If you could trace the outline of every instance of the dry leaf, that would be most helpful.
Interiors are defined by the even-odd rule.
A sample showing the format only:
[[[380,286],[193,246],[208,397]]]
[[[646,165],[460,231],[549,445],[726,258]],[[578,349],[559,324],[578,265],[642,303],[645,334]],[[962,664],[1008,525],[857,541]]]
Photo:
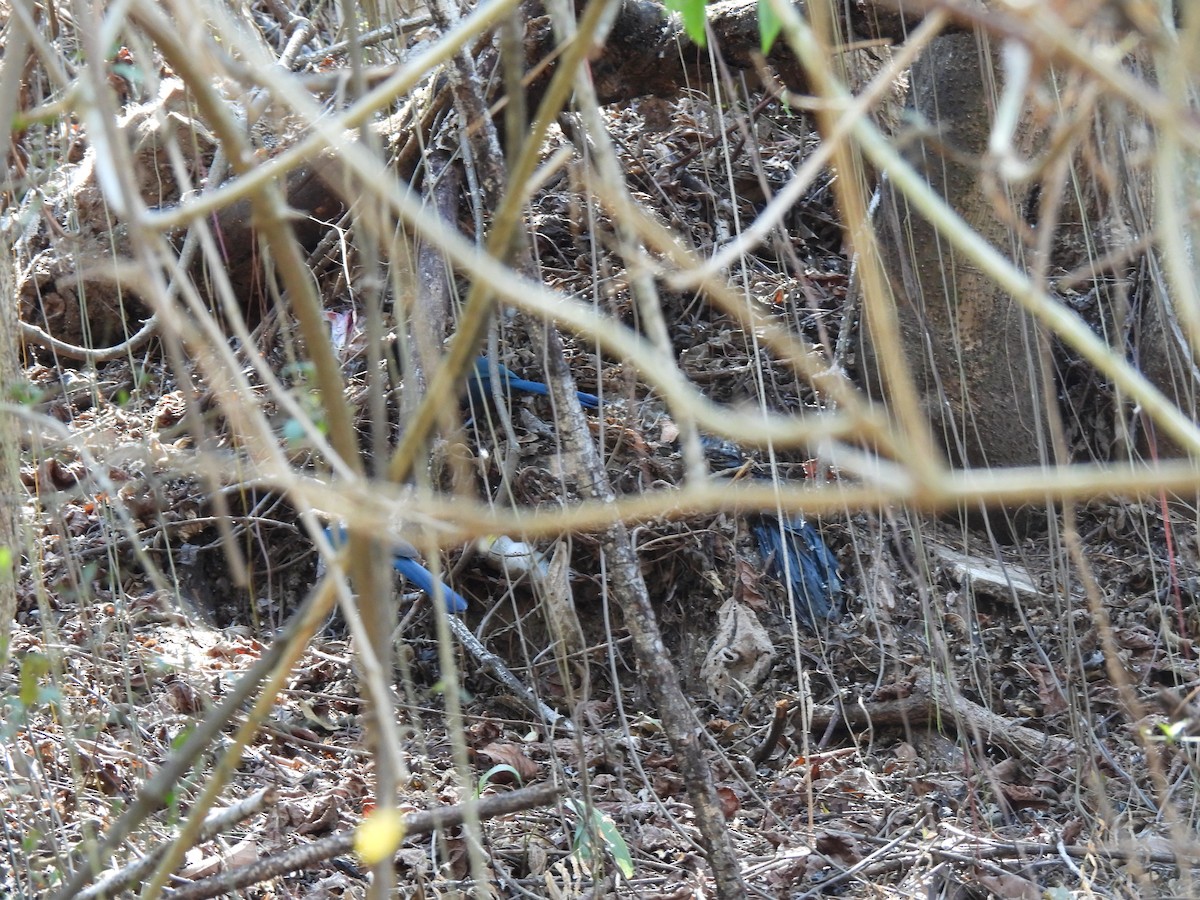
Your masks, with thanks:
[[[740,809],[740,800],[734,791],[727,787],[718,787],[716,790],[722,813],[727,821],[733,817]]]
[[[498,741],[489,744],[477,752],[478,756],[494,765],[505,765],[510,766],[518,773],[521,783],[527,784],[535,778],[539,771],[538,765],[527,756],[523,747],[515,743]],[[505,777],[505,773],[501,772],[493,776],[490,780],[496,783],[505,783],[511,780]]]

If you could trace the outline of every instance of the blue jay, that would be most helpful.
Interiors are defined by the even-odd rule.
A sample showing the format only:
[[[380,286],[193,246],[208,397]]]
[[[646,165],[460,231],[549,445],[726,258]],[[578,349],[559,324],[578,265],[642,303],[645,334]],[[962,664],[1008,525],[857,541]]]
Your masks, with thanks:
[[[472,398],[485,402],[490,401],[492,396],[491,366],[488,356],[481,356],[476,361],[472,372],[469,377],[469,386]],[[497,364],[497,369],[500,380],[499,388],[502,396],[508,390],[549,396],[550,390],[546,384],[522,379],[502,364]],[[581,391],[576,391],[581,406],[591,409],[599,408],[600,402],[597,396]]]
[[[435,597],[435,580],[431,572],[418,561],[420,555],[415,547],[407,541],[395,539],[393,545],[393,568],[412,584],[430,597]],[[452,614],[464,612],[468,605],[467,600],[443,582],[440,585],[447,611]],[[335,528],[326,527],[325,533],[335,548],[344,545],[346,538],[344,529],[339,526]]]

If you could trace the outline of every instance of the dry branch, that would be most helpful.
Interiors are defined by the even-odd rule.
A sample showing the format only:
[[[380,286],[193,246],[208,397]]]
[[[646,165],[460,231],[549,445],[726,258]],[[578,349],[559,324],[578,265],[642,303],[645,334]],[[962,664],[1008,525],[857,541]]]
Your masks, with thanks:
[[[184,888],[164,893],[169,900],[201,900],[244,888],[308,867],[324,860],[349,853],[354,847],[354,831],[343,831],[322,840],[307,844],[218,876],[198,881]],[[457,826],[464,822],[469,808],[473,806],[473,815],[482,821],[549,804],[563,792],[563,787],[553,784],[543,784],[484,798],[473,804],[464,803],[445,808],[426,810],[407,814],[404,818],[404,835],[411,836]]]
[[[269,786],[227,808],[216,811],[206,818],[200,830],[200,841],[207,841],[276,803],[277,793],[275,787]],[[76,900],[100,900],[116,896],[134,882],[142,880],[151,874],[168,846],[164,844],[140,858],[132,864],[111,874],[95,885],[80,892]]]
[[[80,848],[78,868],[72,872],[63,887],[55,896],[61,900],[77,897],[99,866],[104,864],[131,833],[156,811],[164,807],[170,795],[201,754],[214,744],[216,737],[238,717],[242,708],[285,659],[294,642],[305,642],[328,611],[329,602],[323,601],[321,592],[313,592],[287,626],[263,652],[258,661],[236,682],[220,704],[214,707],[192,731],[186,740],[142,786],[134,800],[116,821],[111,823],[96,846]]]
[[[857,730],[893,727],[909,727],[956,722],[965,736],[975,737],[1029,758],[1039,759],[1066,753],[1072,744],[1067,739],[1020,725],[964,697],[944,675],[923,673],[916,678],[909,696],[894,700],[814,707],[808,727],[815,734],[823,733],[831,724]]]
[[[740,865],[704,752],[694,711],[683,692],[675,665],[666,649],[629,531],[622,522],[615,522],[599,536],[608,565],[607,580],[611,594],[623,612],[645,690],[656,709],[676,758],[676,765],[686,787],[714,881],[714,895],[725,900],[747,896]],[[564,411],[559,421],[567,458],[587,496],[611,504],[616,496],[594,441],[580,437],[588,434],[579,404],[563,381],[569,376],[564,359],[562,343],[556,331],[548,329],[549,373],[556,406]]]

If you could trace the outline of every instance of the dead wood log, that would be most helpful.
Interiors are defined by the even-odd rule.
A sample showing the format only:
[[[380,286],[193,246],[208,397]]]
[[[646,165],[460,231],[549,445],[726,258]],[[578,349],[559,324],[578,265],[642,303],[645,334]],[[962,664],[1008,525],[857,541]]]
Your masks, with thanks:
[[[589,64],[600,102],[611,103],[647,95],[674,96],[689,85],[705,84],[713,77],[707,50],[696,45],[683,31],[680,19],[653,0],[624,0],[604,45]],[[301,245],[309,249],[316,245],[330,221],[335,221],[354,199],[340,196],[346,185],[332,153],[289,175],[286,187],[287,202],[296,215],[292,224]],[[267,295],[248,200],[220,212],[217,222],[218,243],[231,286],[253,324],[266,310]],[[727,67],[752,74],[761,63],[756,0],[725,0],[707,7],[708,29]],[[903,14],[873,0],[853,0],[843,25],[848,35],[899,41],[920,17]],[[532,70],[556,52],[550,19],[539,0],[524,7],[526,68]],[[428,145],[428,134],[414,134],[416,124],[403,117],[380,126],[387,136],[406,135],[405,141],[394,141],[398,177],[411,180],[417,168],[420,148]],[[807,85],[801,66],[781,40],[764,60],[791,89],[803,91]],[[528,87],[528,106],[534,108],[554,71],[551,64]],[[426,109],[411,108],[411,114],[424,126],[437,119]],[[433,90],[434,106],[441,110],[449,101],[449,91]],[[484,53],[490,52],[490,45],[483,42]]]
[[[919,728],[935,725],[942,727],[954,723],[964,737],[977,739],[1028,759],[1039,759],[1066,754],[1073,744],[1066,738],[1018,724],[1011,719],[993,712],[963,696],[948,678],[939,674],[922,673],[915,679],[907,696],[892,700],[814,707],[807,726],[814,735],[823,732],[830,726],[856,730],[890,728]]]
[[[344,187],[341,166],[331,153],[315,158],[310,164],[290,172],[284,188],[287,205],[293,214],[290,224],[301,247],[308,251],[316,247],[331,225],[339,219],[348,205],[338,194]],[[262,269],[263,256],[260,250],[252,217],[251,200],[245,199],[224,209],[217,217],[216,230],[219,250],[234,294],[239,300],[252,326],[267,312],[270,293],[265,290]]]
[[[598,99],[606,104],[643,96],[674,96],[687,86],[708,84],[713,76],[708,50],[696,45],[684,31],[680,17],[668,14],[663,5],[653,0],[623,0],[604,46],[589,64]],[[708,5],[706,11],[707,29],[726,66],[739,71],[754,72],[762,62],[756,0],[726,0]],[[837,6],[845,15],[842,25],[846,36],[899,41],[919,22],[921,15],[900,12],[891,4],[869,0],[854,0]],[[550,20],[538,1],[526,5],[526,56],[531,65],[549,56],[555,48]],[[807,80],[798,61],[781,39],[764,60],[787,86],[798,91],[806,90]],[[549,72],[531,88],[534,93],[549,79]],[[797,0],[796,7],[805,15],[806,0]]]

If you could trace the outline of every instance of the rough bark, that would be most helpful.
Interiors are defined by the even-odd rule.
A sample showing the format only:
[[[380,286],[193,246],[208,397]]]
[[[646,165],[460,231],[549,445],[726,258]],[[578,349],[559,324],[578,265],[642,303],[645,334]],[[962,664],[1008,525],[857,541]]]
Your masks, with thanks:
[[[970,262],[958,256],[897,189],[885,183],[878,215],[882,253],[895,297],[904,348],[933,427],[953,463],[980,466],[1011,466],[1038,463],[1041,443],[1038,419],[1042,396],[1033,325],[1021,308]],[[974,35],[961,34],[938,37],[912,69],[911,104],[917,116],[937,129],[915,144],[908,158],[967,225],[1008,256],[1019,255],[1019,239],[1000,218],[981,181],[979,162],[986,150],[991,127],[989,109],[991,93],[981,66],[980,47]],[[867,359],[873,359],[868,335]]]
[[[15,574],[21,557],[18,514],[23,505],[25,493],[20,480],[20,433],[16,416],[0,413],[0,666],[6,661],[11,627],[17,607]],[[0,252],[0,402],[13,402],[19,397],[20,371],[17,342],[18,326],[15,289],[11,256]]]
[[[739,862],[704,752],[702,730],[680,684],[678,673],[665,647],[630,535],[623,524],[613,525],[599,536],[608,564],[606,578],[610,592],[622,612],[631,640],[644,688],[659,717],[676,758],[676,766],[685,783],[714,880],[714,895],[722,900],[733,900],[747,896]],[[580,476],[580,492],[589,499],[612,503],[616,498],[595,443],[590,438],[564,358],[562,343],[553,327],[547,329],[547,359],[549,379],[557,408],[563,410],[559,423],[571,469]]]
[[[1151,382],[1179,407],[1195,419],[1200,408],[1200,368],[1160,275],[1160,279],[1148,279],[1151,294],[1139,319],[1134,337],[1135,356],[1143,372]],[[1179,458],[1186,453],[1167,436],[1156,432],[1148,419],[1136,424],[1145,430],[1139,436],[1137,449],[1150,458]]]

